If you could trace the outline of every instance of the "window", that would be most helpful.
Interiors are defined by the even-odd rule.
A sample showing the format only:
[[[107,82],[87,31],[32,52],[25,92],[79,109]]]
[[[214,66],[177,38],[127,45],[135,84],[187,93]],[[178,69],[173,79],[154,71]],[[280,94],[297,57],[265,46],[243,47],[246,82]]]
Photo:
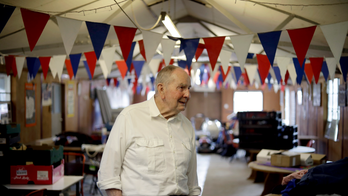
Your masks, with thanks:
[[[338,95],[339,89],[340,79],[336,78],[332,80],[329,80],[327,85],[328,103],[328,113],[326,130],[325,137],[332,140],[337,141],[338,137],[338,125],[340,118],[340,108],[338,104]]]
[[[10,77],[9,77],[5,74],[0,73],[0,102],[6,102],[11,101],[10,92],[11,94],[11,82]]]
[[[285,90],[285,101],[284,112],[285,116],[283,120],[283,123],[288,126],[296,125],[296,102],[295,91],[290,91],[288,87],[286,87]]]
[[[263,95],[262,91],[237,91],[234,93],[233,100],[233,112],[236,113],[240,111],[262,111],[263,109]]]

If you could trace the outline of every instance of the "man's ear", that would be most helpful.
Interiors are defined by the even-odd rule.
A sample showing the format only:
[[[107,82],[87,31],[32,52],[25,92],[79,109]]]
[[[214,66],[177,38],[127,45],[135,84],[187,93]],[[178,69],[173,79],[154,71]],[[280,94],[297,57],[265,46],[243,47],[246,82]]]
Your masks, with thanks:
[[[164,86],[162,83],[158,83],[157,86],[157,90],[161,98],[164,99],[164,89],[165,91]]]

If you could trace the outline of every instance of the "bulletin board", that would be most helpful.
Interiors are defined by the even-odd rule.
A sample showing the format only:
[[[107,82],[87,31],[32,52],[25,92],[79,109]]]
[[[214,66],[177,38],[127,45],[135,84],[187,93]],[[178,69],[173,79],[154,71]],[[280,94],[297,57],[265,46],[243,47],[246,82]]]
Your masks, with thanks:
[[[25,83],[25,116],[26,114],[25,122],[25,126],[28,127],[35,126],[36,124],[36,120],[35,101],[35,97],[36,85],[32,83]]]

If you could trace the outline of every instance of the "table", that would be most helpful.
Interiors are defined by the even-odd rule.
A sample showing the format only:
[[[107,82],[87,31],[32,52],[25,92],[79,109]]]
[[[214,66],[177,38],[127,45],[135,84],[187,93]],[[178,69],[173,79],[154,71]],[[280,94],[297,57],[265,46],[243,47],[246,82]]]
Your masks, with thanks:
[[[76,184],[76,196],[80,196],[79,192],[80,188],[79,187],[79,183],[83,178],[83,176],[64,176],[55,183],[50,185],[43,185],[27,184],[23,185],[11,184],[7,184],[3,185],[8,189],[9,189],[9,195],[18,195],[19,193],[23,194],[24,193],[28,193],[34,190],[37,190],[46,188],[47,190],[47,195],[51,196],[59,196],[60,193],[75,184]]]
[[[264,184],[264,189],[261,195],[266,195],[270,193],[273,189],[276,186],[281,184],[283,177],[290,174],[294,172],[289,170],[279,168],[271,166],[259,165],[256,161],[252,161],[248,165],[252,170],[252,172],[249,178],[250,179],[254,179],[255,182],[258,182],[260,180],[257,172],[261,172],[265,173]],[[300,167],[299,170],[301,170]]]

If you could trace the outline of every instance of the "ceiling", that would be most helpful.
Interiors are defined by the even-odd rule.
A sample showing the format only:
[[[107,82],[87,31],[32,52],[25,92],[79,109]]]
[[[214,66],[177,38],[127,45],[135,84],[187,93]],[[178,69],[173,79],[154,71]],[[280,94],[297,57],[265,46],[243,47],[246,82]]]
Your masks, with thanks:
[[[255,35],[249,50],[250,53],[265,54],[258,38],[257,33],[282,30],[276,56],[283,56],[294,57],[295,53],[286,29],[295,29],[318,25],[332,24],[348,20],[348,0],[342,0],[247,0],[127,0],[29,0],[0,0],[0,3],[17,7],[0,35],[0,53],[27,56],[51,56],[65,53],[60,31],[54,16],[60,16],[85,21],[105,23],[118,26],[150,28],[155,24],[160,13],[164,11],[168,13],[176,25],[183,38],[196,38],[250,34]],[[19,7],[35,11],[50,14],[51,16],[36,46],[32,52],[30,50]],[[315,32],[308,51],[306,57],[333,57],[322,31],[318,27]],[[85,23],[83,23],[72,50],[71,54],[92,51],[93,47]],[[115,30],[111,27],[104,47],[117,46],[115,60],[121,59],[122,53],[119,46]],[[164,26],[160,23],[151,31],[163,34],[164,39],[169,34]],[[227,37],[223,48],[233,51],[233,45]],[[143,59],[137,45],[134,51],[133,59]],[[208,62],[209,58],[205,50],[197,62]],[[83,69],[79,69],[77,73],[79,78],[88,78],[87,72]],[[94,78],[102,77],[102,70],[97,66],[95,71]],[[343,55],[348,55],[348,38],[344,44]],[[139,28],[135,36],[134,41],[143,39]],[[238,63],[236,56],[233,52],[230,60],[231,64]],[[248,59],[247,63],[257,64],[256,58]],[[159,53],[153,58],[160,58],[161,49],[159,45]],[[118,75],[116,66],[113,66],[114,74]],[[178,55],[177,51],[172,55]]]

